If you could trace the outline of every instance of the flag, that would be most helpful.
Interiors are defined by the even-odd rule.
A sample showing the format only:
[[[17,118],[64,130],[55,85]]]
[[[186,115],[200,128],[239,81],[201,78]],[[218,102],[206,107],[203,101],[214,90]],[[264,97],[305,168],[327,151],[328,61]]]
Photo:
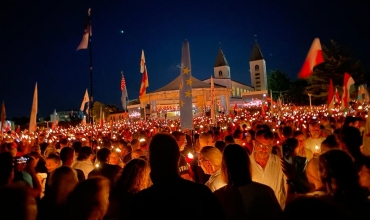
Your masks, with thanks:
[[[57,125],[58,125],[58,121],[57,116],[56,109],[54,109],[53,118],[52,129],[56,129]]]
[[[211,94],[211,120],[213,125],[215,122],[215,105],[214,101],[215,97],[214,90],[214,84],[212,76],[211,77],[211,92],[210,90]]]
[[[126,84],[123,74],[123,71],[121,71],[121,74],[122,76],[120,90],[121,88],[121,101],[124,112],[125,111],[127,110],[127,102],[128,96]]]
[[[334,108],[335,97],[334,94],[334,88],[333,83],[331,78],[330,81],[328,94],[327,107],[330,112],[332,108]]]
[[[2,104],[1,117],[1,130],[2,132],[5,127],[6,123],[6,113],[4,100]]]
[[[145,96],[146,92],[146,88],[149,87],[148,78],[147,70],[146,65],[145,57],[144,55],[144,51],[142,50],[141,60],[140,65],[140,71],[142,74],[142,79],[140,88],[139,99],[141,99],[144,94]]]
[[[193,130],[193,123],[192,100],[192,79],[191,68],[190,51],[189,44],[187,40],[185,40],[182,46],[181,69],[180,73],[181,77],[181,81],[179,87],[179,95],[180,115],[180,119],[181,129],[184,130],[188,129],[189,130]]]
[[[335,90],[335,101],[336,103],[340,103],[339,93],[338,92],[337,87]]]
[[[358,95],[357,100],[358,102],[362,102],[362,95],[361,90],[361,86],[359,86],[358,89]]]
[[[319,38],[315,38],[308,53],[303,65],[299,73],[299,78],[308,78],[313,72],[313,68],[318,65],[324,62],[324,59],[320,42]]]
[[[367,115],[365,128],[363,134],[363,146],[362,153],[366,156],[370,156],[370,111],[368,111],[368,115]]]
[[[37,117],[38,107],[38,94],[37,83],[36,83],[34,91],[33,102],[31,111],[29,127],[29,132],[35,132],[37,128],[36,117]]]
[[[88,19],[84,32],[83,37],[77,49],[76,49],[77,51],[81,49],[87,49],[88,47],[89,40],[91,40],[92,33],[91,24],[91,18],[90,16],[91,12],[91,8],[89,8],[88,11]]]
[[[103,117],[104,117],[102,109],[102,104],[100,107],[100,125],[101,129],[103,126],[104,120],[103,122]]]
[[[347,108],[349,107],[350,97],[351,92],[354,91],[355,88],[354,87],[355,82],[354,81],[350,74],[346,73],[344,74],[343,91],[341,107],[343,108]]]
[[[83,100],[81,104],[80,111],[83,111],[85,109],[85,105],[88,101],[89,102],[88,90],[86,88],[86,90]]]
[[[365,84],[363,85],[365,94],[365,98],[364,98],[366,103],[369,103],[370,99],[369,94],[367,88],[367,84]]]

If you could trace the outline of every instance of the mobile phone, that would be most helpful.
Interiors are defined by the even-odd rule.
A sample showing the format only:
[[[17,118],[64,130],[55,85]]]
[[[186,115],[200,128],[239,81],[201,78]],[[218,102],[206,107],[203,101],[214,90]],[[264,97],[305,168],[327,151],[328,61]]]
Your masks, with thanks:
[[[20,157],[15,157],[15,160],[17,164],[23,164],[27,163],[27,162],[29,159],[29,157],[22,156]]]

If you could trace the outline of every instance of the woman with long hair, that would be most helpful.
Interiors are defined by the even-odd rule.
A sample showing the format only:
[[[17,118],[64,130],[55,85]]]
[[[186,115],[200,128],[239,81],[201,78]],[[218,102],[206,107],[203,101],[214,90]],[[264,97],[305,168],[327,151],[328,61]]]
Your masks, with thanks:
[[[265,185],[252,181],[249,155],[240,145],[234,144],[230,144],[224,148],[221,167],[221,174],[224,180],[227,185],[215,191],[214,193],[218,198],[221,203],[227,219],[280,219],[282,215],[282,210],[272,189]]]
[[[104,219],[115,219],[119,216],[123,217],[127,210],[126,210],[133,196],[133,195],[150,186],[151,184],[150,175],[149,177],[150,170],[149,163],[143,159],[137,158],[130,161],[123,167],[122,173],[116,184],[116,185],[111,194],[110,201],[109,209],[107,215]]]
[[[338,205],[341,209],[346,210],[349,216],[354,219],[358,219],[370,208],[366,193],[359,183],[359,176],[354,162],[349,154],[342,150],[330,150],[319,156],[319,168],[320,178],[327,191],[327,198],[331,200]]]

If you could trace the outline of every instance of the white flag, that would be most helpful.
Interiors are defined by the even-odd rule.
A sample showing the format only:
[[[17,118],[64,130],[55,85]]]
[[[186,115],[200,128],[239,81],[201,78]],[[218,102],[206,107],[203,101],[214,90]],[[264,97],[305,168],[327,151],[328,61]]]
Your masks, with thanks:
[[[31,112],[29,127],[29,132],[33,132],[36,131],[37,127],[36,116],[37,118],[38,104],[38,94],[37,83],[36,83],[34,92],[33,101]]]
[[[86,91],[81,105],[80,110],[81,111],[83,111],[85,107],[86,102],[89,102],[88,90],[86,88]]]

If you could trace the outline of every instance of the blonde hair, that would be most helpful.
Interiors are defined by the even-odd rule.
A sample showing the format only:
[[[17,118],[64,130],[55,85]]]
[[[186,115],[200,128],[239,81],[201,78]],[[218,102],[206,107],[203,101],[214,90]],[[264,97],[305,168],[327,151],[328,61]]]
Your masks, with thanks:
[[[205,146],[200,150],[200,154],[202,155],[204,159],[209,160],[215,168],[219,168],[221,167],[222,159],[222,154],[218,148],[210,146]]]
[[[208,145],[212,144],[212,139],[213,139],[211,134],[209,133],[201,133],[199,137],[199,143],[201,148]]]

